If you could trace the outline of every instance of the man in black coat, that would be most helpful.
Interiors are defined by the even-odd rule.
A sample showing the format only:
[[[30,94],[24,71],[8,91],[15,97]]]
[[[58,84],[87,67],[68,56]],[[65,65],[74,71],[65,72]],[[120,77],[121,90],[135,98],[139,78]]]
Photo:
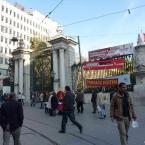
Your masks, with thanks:
[[[75,96],[71,91],[69,86],[65,86],[65,91],[66,91],[63,102],[64,106],[63,114],[62,118],[61,131],[60,129],[59,133],[65,133],[66,128],[66,124],[68,119],[69,116],[69,118],[72,122],[74,124],[79,128],[81,134],[82,132],[82,125],[79,124],[75,119],[74,110]]]
[[[92,102],[93,112],[91,113],[96,113],[97,103],[97,96],[98,90],[96,89],[94,89],[92,93],[91,104]]]
[[[13,136],[14,144],[15,145],[21,145],[20,140],[20,135],[21,129],[23,122],[24,117],[23,115],[23,111],[22,104],[16,101],[16,97],[14,93],[11,93],[9,96],[9,100],[2,105],[1,110],[1,124],[3,131],[3,145],[9,145],[10,139],[11,134]]]

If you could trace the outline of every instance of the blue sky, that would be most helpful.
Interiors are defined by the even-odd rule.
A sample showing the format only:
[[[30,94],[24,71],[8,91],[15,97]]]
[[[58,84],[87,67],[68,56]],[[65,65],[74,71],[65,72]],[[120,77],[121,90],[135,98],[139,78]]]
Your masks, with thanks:
[[[137,38],[137,34],[141,32],[145,32],[145,7],[143,7],[135,10],[131,10],[130,15],[126,10],[126,12],[108,16],[102,18],[73,25],[64,28],[65,34],[72,36],[80,36],[81,48],[83,56],[88,56],[88,51],[99,49],[111,46],[119,45],[127,43],[132,43],[132,42],[136,45]],[[112,12],[128,9],[141,5],[145,5],[145,0],[89,0],[64,0],[50,16],[50,18],[54,20],[63,26],[70,23],[89,18],[95,17],[106,14]],[[62,0],[6,0],[12,3],[17,2],[23,5],[27,9],[31,8],[37,10],[46,15]]]

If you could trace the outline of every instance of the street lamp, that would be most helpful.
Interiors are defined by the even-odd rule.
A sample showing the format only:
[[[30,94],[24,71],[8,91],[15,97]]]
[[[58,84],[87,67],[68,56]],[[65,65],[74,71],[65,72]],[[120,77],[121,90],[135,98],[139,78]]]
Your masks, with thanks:
[[[54,82],[55,76],[56,74],[54,70],[52,70],[51,73],[51,83],[52,91],[54,91]]]

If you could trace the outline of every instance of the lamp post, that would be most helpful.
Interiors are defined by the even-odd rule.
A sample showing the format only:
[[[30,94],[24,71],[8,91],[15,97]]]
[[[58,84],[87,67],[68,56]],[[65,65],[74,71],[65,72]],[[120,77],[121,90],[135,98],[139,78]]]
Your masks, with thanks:
[[[52,70],[51,73],[51,83],[52,91],[54,91],[54,82],[55,76],[56,74],[54,70]]]

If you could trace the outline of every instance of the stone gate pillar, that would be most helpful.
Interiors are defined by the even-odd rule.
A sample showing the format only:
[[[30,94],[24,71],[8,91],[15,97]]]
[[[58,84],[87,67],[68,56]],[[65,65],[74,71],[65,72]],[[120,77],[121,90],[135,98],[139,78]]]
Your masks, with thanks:
[[[20,92],[25,95],[27,103],[28,102],[30,101],[30,54],[32,51],[31,49],[27,49],[24,47],[24,43],[22,39],[20,39],[19,43],[19,47],[15,49],[12,53],[14,60],[15,65],[14,74],[14,90],[17,95]]]
[[[53,38],[49,41],[52,45],[53,59],[53,71],[55,72],[55,76],[53,84],[54,88],[55,91],[62,90],[64,90],[65,85],[70,85],[68,86],[72,87],[72,78],[71,67],[75,62],[75,52],[74,47],[77,43],[76,42],[73,38],[64,36],[65,35],[60,34]]]
[[[136,81],[136,85],[134,87],[134,92],[135,102],[138,104],[145,105],[145,92],[144,94],[145,86],[145,44],[143,40],[143,36],[144,35],[140,34],[138,36],[137,47],[136,45],[134,49],[135,63],[135,69]]]

